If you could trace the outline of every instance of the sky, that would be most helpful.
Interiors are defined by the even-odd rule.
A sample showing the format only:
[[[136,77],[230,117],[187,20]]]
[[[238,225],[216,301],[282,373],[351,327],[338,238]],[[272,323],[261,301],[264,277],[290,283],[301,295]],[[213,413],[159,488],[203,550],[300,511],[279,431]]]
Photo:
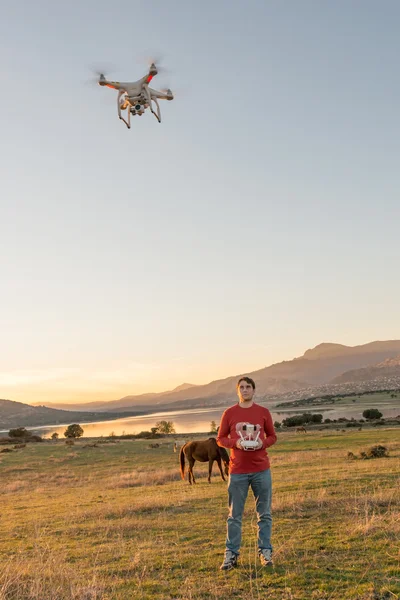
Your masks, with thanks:
[[[1,3],[0,36],[1,95],[0,100],[1,227],[0,398],[30,403],[95,401],[172,388],[184,382],[199,384],[291,359],[323,341],[355,345],[375,340],[400,339],[399,296],[400,81],[398,74],[400,3],[396,0],[295,0],[143,1],[84,0],[68,3],[23,0]],[[132,119],[131,131],[116,116],[116,92],[90,83],[94,65],[112,79],[134,81],[145,75],[149,56],[160,56],[167,70],[152,81],[153,88],[172,87],[175,101],[161,102],[162,124],[149,113]]]

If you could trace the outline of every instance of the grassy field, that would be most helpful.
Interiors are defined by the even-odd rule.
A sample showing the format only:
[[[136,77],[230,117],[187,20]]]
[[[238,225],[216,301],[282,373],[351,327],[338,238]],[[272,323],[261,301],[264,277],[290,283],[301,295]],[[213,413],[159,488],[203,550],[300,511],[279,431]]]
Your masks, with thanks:
[[[227,489],[215,466],[211,485],[206,480],[207,465],[196,463],[197,485],[191,486],[179,479],[178,455],[173,453],[173,440],[160,439],[161,448],[149,448],[150,441],[127,440],[93,446],[94,440],[81,440],[69,449],[63,441],[29,445],[13,453],[0,453],[0,600],[167,600],[245,600],[267,598],[278,600],[391,600],[400,598],[400,429],[381,428],[338,431],[316,431],[305,434],[286,432],[278,434],[278,442],[270,451],[274,487],[273,514],[274,569],[263,569],[257,559],[254,501],[250,493],[244,518],[242,552],[238,569],[228,573],[219,572],[219,566],[223,558],[227,509]],[[376,444],[383,444],[389,448],[389,457],[369,460],[347,460],[348,450],[356,454]]]

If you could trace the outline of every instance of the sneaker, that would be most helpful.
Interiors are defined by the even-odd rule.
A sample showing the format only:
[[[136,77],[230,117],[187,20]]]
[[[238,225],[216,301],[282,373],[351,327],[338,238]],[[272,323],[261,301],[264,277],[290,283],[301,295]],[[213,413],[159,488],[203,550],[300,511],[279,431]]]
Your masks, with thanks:
[[[230,570],[236,567],[237,565],[237,554],[229,550],[226,550],[224,560],[221,566],[220,565],[220,570]]]
[[[273,565],[272,556],[272,550],[270,549],[263,549],[259,551],[259,555],[261,563],[264,566],[271,566]]]

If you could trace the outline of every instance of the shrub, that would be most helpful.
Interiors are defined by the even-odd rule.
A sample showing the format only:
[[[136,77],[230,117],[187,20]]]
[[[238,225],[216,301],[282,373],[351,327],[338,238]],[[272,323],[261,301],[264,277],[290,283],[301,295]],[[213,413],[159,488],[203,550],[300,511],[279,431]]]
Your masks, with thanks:
[[[133,437],[137,439],[154,439],[162,437],[162,435],[158,433],[154,433],[151,431],[143,431]]]
[[[363,417],[368,420],[380,419],[383,415],[378,409],[366,409],[362,414]]]
[[[368,450],[367,455],[368,456],[372,458],[375,458],[388,457],[388,451],[387,447],[380,445],[376,445],[378,446],[373,446]]]
[[[297,415],[290,417],[288,417],[282,421],[282,425],[289,427],[299,426],[310,423],[321,423],[323,418],[322,414],[303,413],[302,415]]]
[[[376,445],[378,446],[373,446],[369,448],[366,452],[364,451],[360,452],[360,454],[361,458],[366,459],[388,457],[389,455],[387,447],[380,445]]]
[[[30,437],[30,433],[26,428],[22,427],[18,428],[9,430],[9,437],[16,438],[23,438]]]

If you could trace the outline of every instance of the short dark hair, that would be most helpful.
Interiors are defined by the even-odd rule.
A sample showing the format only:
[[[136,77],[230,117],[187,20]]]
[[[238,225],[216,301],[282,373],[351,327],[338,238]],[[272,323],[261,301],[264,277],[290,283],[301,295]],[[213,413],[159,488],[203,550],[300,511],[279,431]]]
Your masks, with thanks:
[[[238,389],[240,384],[242,381],[246,381],[247,383],[251,384],[252,388],[255,390],[256,387],[253,379],[247,376],[242,376],[238,381],[236,385],[236,389]]]

